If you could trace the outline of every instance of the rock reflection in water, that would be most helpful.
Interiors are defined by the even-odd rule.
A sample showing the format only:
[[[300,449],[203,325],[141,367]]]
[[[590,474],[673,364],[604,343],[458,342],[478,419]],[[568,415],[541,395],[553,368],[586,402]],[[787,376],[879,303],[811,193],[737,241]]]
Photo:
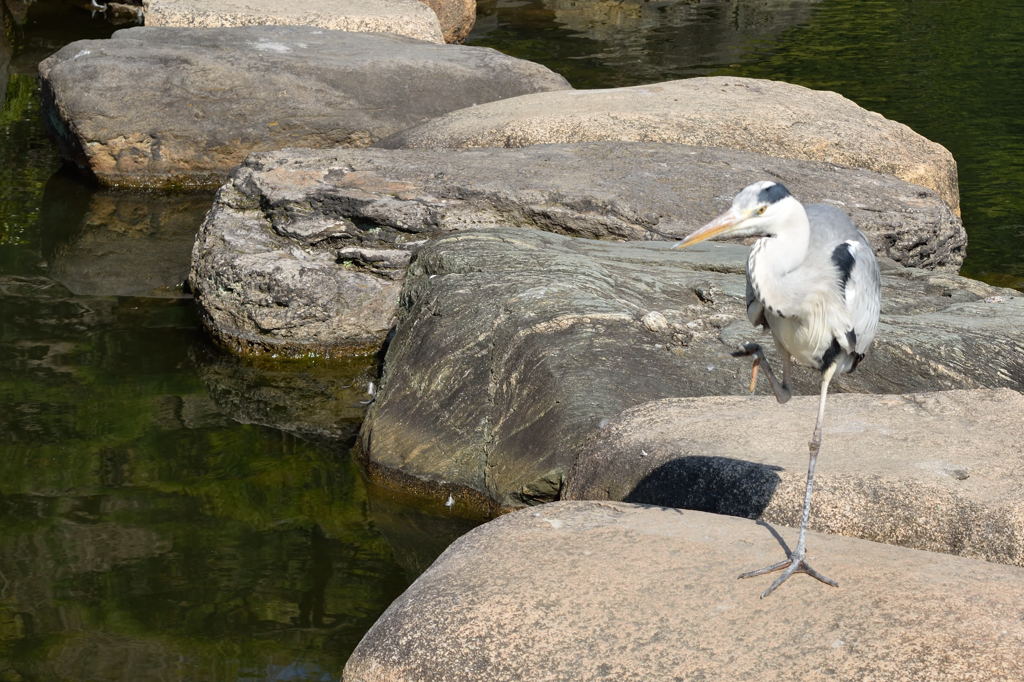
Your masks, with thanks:
[[[107,296],[183,297],[194,237],[212,201],[212,193],[176,194],[98,190],[88,186],[69,172],[60,172],[51,177],[46,186],[40,218],[45,231],[43,236],[50,276],[78,295]]]
[[[264,371],[255,366],[234,366],[206,344],[189,301],[76,296],[45,276],[0,275],[0,354],[5,360],[0,385],[0,679],[137,680],[336,679],[349,653],[366,629],[414,575],[393,557],[417,555],[416,567],[429,563],[445,535],[418,521],[428,541],[409,530],[399,538],[381,535],[359,472],[346,451],[363,408],[336,385],[359,384],[372,359],[329,371],[313,365]],[[279,425],[316,438],[316,442],[238,420]],[[306,380],[308,387],[289,403],[287,395]],[[308,399],[316,419],[301,414],[300,404]],[[325,427],[333,410],[336,421],[333,432]]]
[[[601,0],[582,2],[576,0],[479,0],[477,23],[467,42],[495,47],[515,55],[551,65],[577,87],[615,87],[704,75],[711,70],[741,59],[754,43],[768,41],[788,29],[806,22],[818,0]]]
[[[263,425],[326,444],[345,452],[355,439],[369,399],[368,385],[377,375],[377,360],[372,357],[352,357],[323,361],[315,359],[266,361],[259,358],[248,360],[221,353],[206,352],[196,356],[199,373],[209,392],[221,411],[239,423]]]

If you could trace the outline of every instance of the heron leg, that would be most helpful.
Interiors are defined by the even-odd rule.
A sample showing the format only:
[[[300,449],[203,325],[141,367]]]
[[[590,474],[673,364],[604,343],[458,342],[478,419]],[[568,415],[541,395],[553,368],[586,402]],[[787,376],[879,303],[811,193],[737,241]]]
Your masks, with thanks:
[[[784,368],[784,380],[780,383],[771,368],[759,344],[751,342],[740,345],[738,350],[732,353],[733,357],[753,356],[752,373],[749,391],[754,392],[759,369],[763,370],[779,403],[786,403],[792,395],[788,384],[788,378],[786,377],[787,365],[792,366],[787,354],[783,358]]]
[[[784,572],[761,594],[761,598],[767,597],[793,574],[797,572],[805,573],[828,585],[838,587],[838,583],[814,570],[805,559],[806,551],[806,535],[809,519],[813,489],[813,482],[817,459],[820,449],[822,433],[822,427],[829,383],[836,370],[835,364],[823,372],[818,411],[814,431],[809,446],[809,459],[804,501],[797,545],[787,559],[763,568],[741,574],[738,578],[747,578],[781,570]]]

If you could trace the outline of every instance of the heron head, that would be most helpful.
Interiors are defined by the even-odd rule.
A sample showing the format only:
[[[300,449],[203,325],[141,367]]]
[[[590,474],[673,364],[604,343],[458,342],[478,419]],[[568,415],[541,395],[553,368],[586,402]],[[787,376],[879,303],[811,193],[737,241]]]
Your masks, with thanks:
[[[771,181],[760,181],[746,187],[737,194],[729,209],[678,243],[673,248],[685,247],[709,239],[725,237],[729,238],[762,235],[774,235],[782,217],[792,209],[791,203],[796,201],[783,184]]]

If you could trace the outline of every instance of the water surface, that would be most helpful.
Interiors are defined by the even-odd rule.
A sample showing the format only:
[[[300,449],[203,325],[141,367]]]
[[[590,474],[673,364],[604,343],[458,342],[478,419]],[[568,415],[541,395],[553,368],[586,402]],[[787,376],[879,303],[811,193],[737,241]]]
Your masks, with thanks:
[[[22,26],[7,18],[6,47],[0,47],[0,83],[5,84],[0,122],[0,680],[76,681],[183,680],[337,680],[348,654],[380,613],[448,543],[473,524],[451,516],[439,501],[432,516],[368,488],[349,452],[365,409],[367,384],[376,372],[375,358],[262,364],[240,361],[210,346],[184,285],[193,236],[212,200],[212,192],[185,195],[99,190],[62,165],[40,124],[35,63],[77,36],[104,37],[113,27],[59,0],[33,4]]]

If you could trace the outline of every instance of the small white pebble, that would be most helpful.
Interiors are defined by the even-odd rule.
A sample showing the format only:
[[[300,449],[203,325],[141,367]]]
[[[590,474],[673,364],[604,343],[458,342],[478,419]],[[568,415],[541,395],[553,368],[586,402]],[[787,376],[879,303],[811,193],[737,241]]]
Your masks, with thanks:
[[[645,457],[649,456],[649,454],[646,450],[642,449],[641,448],[640,455],[641,457]]]
[[[657,311],[650,311],[641,318],[640,322],[649,330],[653,332],[658,332],[667,330],[668,326],[668,322],[664,315]]]

